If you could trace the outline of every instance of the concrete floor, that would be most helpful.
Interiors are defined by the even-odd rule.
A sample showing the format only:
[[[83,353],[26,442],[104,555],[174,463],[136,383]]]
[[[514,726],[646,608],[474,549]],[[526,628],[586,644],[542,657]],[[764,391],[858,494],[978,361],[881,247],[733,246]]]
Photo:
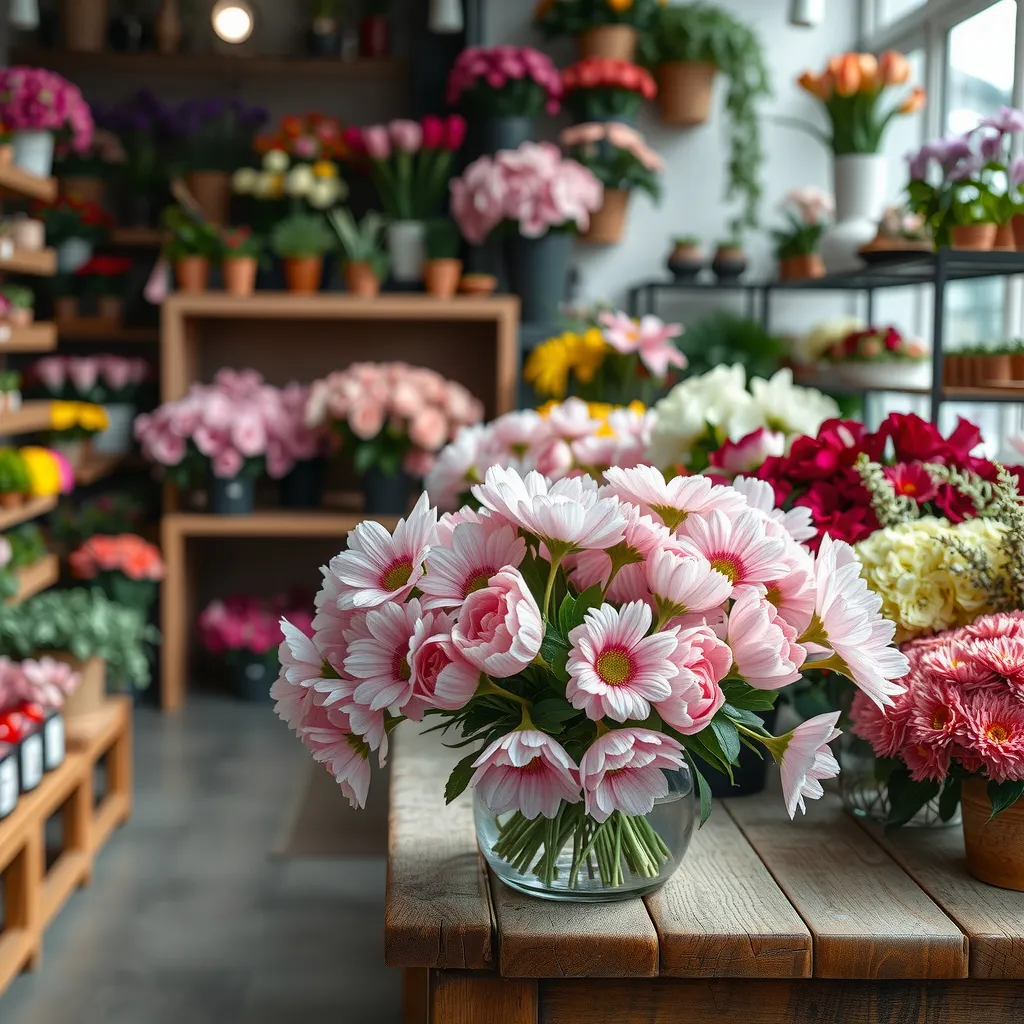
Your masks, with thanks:
[[[271,861],[267,853],[282,829],[302,771],[305,752],[267,706],[192,695],[184,714],[169,716],[141,708],[135,718],[135,811],[128,825],[115,834],[97,860],[92,887],[75,894],[47,933],[41,970],[19,977],[0,1000],[2,1024],[296,1024],[332,1021],[341,1024],[397,1024],[400,1018],[400,974],[383,966],[384,860]]]

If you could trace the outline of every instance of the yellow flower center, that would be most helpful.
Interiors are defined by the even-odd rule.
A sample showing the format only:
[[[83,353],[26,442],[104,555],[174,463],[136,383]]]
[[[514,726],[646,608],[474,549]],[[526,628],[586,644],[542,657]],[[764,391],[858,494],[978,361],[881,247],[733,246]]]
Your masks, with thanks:
[[[470,594],[485,588],[488,586],[490,576],[493,575],[493,571],[484,570],[469,580],[466,585],[465,589],[464,598]]]
[[[999,744],[1005,743],[1010,737],[1010,732],[1004,725],[996,723],[990,726],[986,729],[986,735],[989,740],[994,743]]]
[[[409,580],[412,574],[413,568],[411,563],[407,562],[393,564],[384,574],[381,580],[381,589],[388,591],[394,591],[404,586]]]
[[[948,708],[940,707],[935,710],[933,717],[932,725],[933,729],[940,730],[944,729],[948,723],[950,718],[950,714]]]
[[[733,560],[723,557],[711,560],[711,567],[724,575],[735,585],[740,576],[740,571],[738,566]]]
[[[602,680],[609,685],[616,686],[623,684],[628,680],[631,674],[631,663],[627,654],[623,651],[614,649],[602,652],[598,657],[596,666],[598,674]]]
[[[781,590],[778,586],[772,586],[767,589],[766,598],[771,604],[777,608],[781,605],[783,598]]]
[[[407,656],[403,656],[398,667],[398,676],[403,681],[408,681],[411,677],[411,668],[409,664]]]

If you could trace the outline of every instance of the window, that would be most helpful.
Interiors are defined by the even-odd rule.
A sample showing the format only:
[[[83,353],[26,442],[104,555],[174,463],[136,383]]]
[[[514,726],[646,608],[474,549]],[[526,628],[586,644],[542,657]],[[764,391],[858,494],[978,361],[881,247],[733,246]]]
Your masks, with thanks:
[[[876,0],[876,22],[879,27],[888,25],[922,6],[927,0]]]

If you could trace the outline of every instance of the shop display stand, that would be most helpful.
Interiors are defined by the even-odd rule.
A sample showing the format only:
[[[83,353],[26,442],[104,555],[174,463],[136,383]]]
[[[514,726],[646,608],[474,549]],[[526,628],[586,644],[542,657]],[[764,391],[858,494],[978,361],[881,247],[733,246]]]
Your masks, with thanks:
[[[369,300],[336,293],[308,295],[262,292],[243,298],[213,292],[196,295],[173,294],[161,307],[161,400],[167,402],[183,397],[193,382],[209,382],[220,367],[257,369],[271,384],[282,385],[294,380],[308,382],[358,361],[402,361],[430,368],[467,386],[484,403],[486,420],[516,408],[519,300],[512,296],[442,300],[423,294],[388,295]],[[366,517],[351,500],[339,504],[339,510],[260,509],[248,516],[220,516],[181,509],[176,491],[167,488],[160,538],[166,569],[161,602],[161,703],[164,710],[178,709],[184,701],[189,660],[189,638],[195,613],[196,568],[189,542],[197,538],[249,539],[335,538],[339,550],[347,533]],[[394,528],[395,517],[374,517],[388,528]]]

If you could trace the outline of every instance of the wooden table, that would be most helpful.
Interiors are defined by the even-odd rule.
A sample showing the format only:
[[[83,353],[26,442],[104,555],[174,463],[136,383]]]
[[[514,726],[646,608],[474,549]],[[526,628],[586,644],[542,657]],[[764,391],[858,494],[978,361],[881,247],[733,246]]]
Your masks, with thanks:
[[[776,794],[720,802],[665,888],[642,900],[594,905],[549,902],[515,893],[491,876],[477,850],[469,793],[445,809],[442,790],[451,759],[435,738],[405,731],[397,739],[392,776],[386,921],[386,961],[405,970],[405,1020],[441,1024],[798,1024],[859,1024],[863,1022],[950,1024],[1024,1021],[1024,895],[986,886],[966,875],[960,829],[906,830],[889,840],[844,814],[835,795],[812,806],[806,818],[790,823]]]

